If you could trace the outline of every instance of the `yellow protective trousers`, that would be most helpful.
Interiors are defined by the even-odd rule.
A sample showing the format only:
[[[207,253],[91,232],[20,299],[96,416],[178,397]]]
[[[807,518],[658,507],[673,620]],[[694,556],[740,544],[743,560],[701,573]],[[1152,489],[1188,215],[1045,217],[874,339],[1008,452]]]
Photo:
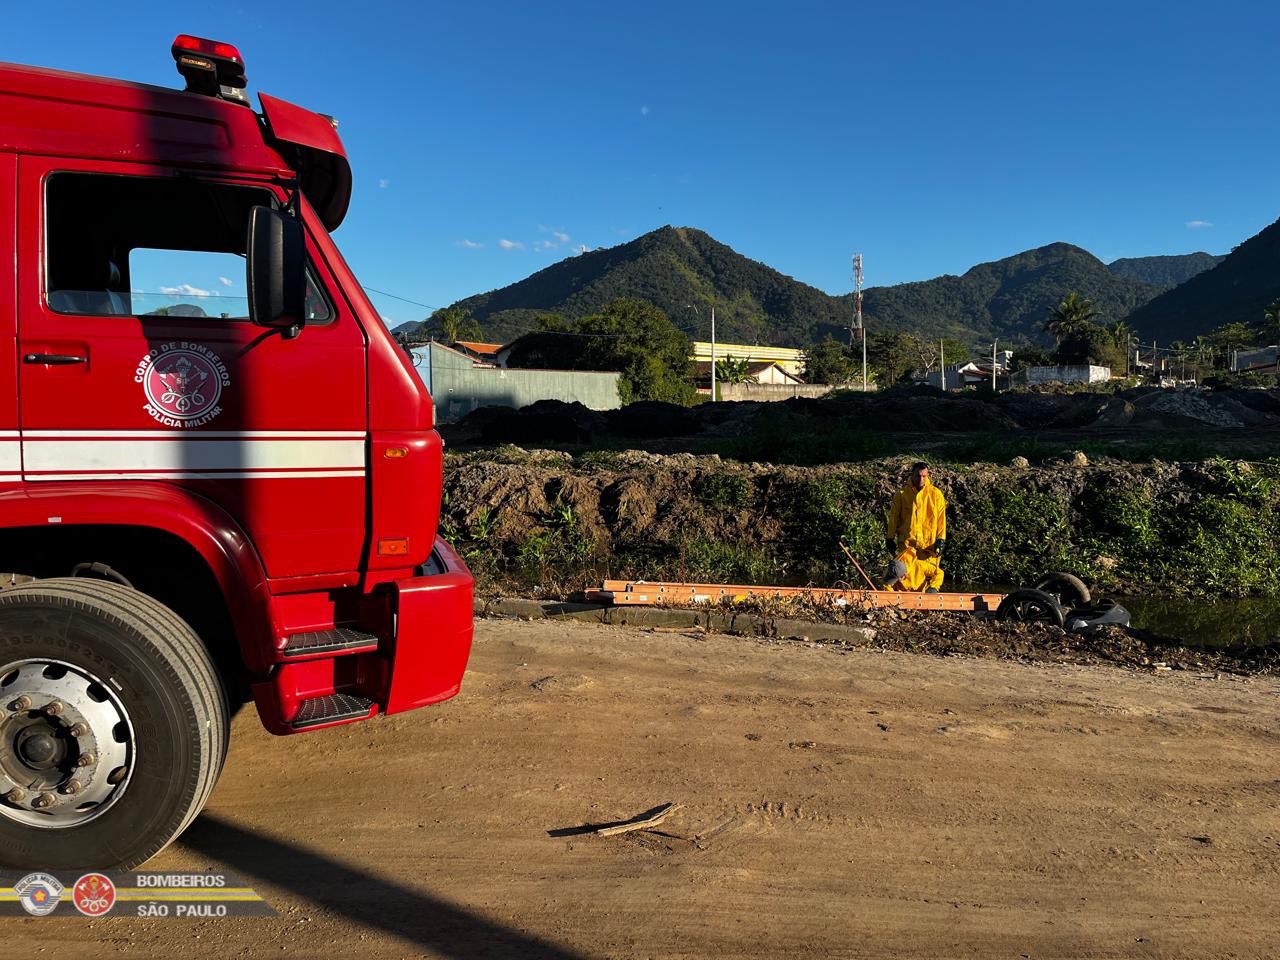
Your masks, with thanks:
[[[919,491],[909,484],[896,495],[886,518],[887,537],[895,541],[897,547],[895,556],[906,568],[905,575],[892,586],[895,590],[922,591],[930,587],[940,590],[944,577],[935,548],[936,541],[946,538],[946,502],[942,492],[927,479]]]

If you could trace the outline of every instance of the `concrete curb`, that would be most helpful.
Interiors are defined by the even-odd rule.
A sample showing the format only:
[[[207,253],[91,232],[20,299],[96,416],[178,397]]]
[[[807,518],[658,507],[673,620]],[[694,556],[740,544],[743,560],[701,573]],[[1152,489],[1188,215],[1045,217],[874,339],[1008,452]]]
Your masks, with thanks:
[[[717,609],[704,610],[646,607],[615,607],[599,604],[548,602],[518,598],[477,598],[474,605],[475,616],[487,618],[577,620],[604,624],[677,629],[701,628],[709,632],[742,634],[755,636],[869,643],[875,638],[875,630],[869,627],[780,618],[767,618],[748,613],[725,613]]]

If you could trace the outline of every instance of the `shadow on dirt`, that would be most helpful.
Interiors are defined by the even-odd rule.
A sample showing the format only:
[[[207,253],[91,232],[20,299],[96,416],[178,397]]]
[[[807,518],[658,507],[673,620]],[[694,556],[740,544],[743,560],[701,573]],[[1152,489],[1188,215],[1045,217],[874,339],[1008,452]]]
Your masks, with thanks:
[[[231,823],[205,812],[181,838],[181,844],[244,875],[284,888],[335,914],[417,944],[421,948],[457,960],[496,958],[500,960],[584,960],[582,955],[539,938],[503,926],[433,896],[342,863],[308,848],[292,845]]]

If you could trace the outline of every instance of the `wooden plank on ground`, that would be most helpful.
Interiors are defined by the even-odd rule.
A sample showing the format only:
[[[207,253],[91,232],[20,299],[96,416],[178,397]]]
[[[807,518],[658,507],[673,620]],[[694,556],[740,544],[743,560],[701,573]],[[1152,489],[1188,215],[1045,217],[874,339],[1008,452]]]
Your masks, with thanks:
[[[649,828],[662,822],[682,807],[681,803],[669,802],[660,807],[653,813],[643,818],[601,828],[595,831],[596,835],[607,837]]]

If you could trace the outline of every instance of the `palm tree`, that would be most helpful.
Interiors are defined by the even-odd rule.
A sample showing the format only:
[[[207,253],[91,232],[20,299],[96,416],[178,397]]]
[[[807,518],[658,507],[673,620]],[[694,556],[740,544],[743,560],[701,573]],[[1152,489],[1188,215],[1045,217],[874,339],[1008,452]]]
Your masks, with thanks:
[[[1053,309],[1045,325],[1045,329],[1055,337],[1055,344],[1060,346],[1063,340],[1079,332],[1099,315],[1094,308],[1091,300],[1082,297],[1074,291],[1067,295],[1057,307]]]
[[[436,310],[428,320],[428,330],[439,334],[446,344],[452,344],[465,338],[478,339],[482,334],[479,326],[468,310],[456,306]]]
[[[1117,320],[1109,324],[1106,328],[1116,347],[1120,349],[1124,355],[1125,361],[1125,375],[1129,374],[1129,362],[1135,346],[1136,334],[1123,320]]]
[[[1203,371],[1206,366],[1211,366],[1215,355],[1214,347],[1207,337],[1200,335],[1194,339],[1192,346],[1196,354],[1196,380],[1203,379]]]
[[[1186,380],[1186,362],[1188,357],[1189,349],[1185,343],[1179,340],[1171,343],[1169,349],[1173,363],[1180,371],[1179,379]]]
[[[1280,299],[1276,299],[1265,308],[1262,327],[1260,331],[1265,341],[1280,339]]]

